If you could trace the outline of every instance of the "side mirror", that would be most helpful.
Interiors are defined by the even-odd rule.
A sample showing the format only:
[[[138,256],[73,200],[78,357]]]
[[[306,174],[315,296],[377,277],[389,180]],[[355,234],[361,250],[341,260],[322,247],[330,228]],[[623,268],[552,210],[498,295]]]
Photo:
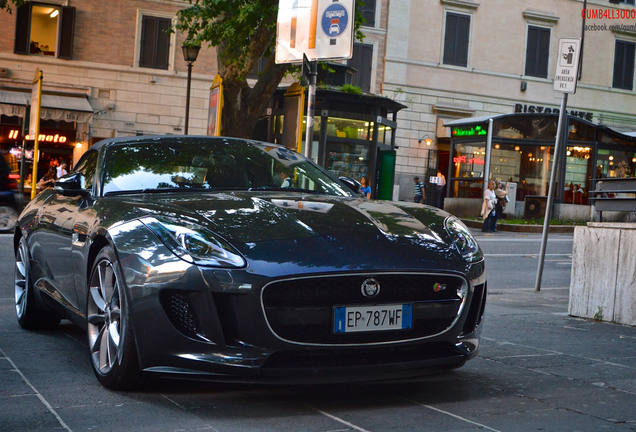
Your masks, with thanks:
[[[348,177],[343,176],[338,178],[339,180],[356,194],[360,193],[361,184],[356,180]]]
[[[64,176],[56,180],[54,188],[56,192],[61,194],[64,196],[88,196],[91,192],[83,187],[85,183],[83,174],[78,172],[79,173],[71,173]]]

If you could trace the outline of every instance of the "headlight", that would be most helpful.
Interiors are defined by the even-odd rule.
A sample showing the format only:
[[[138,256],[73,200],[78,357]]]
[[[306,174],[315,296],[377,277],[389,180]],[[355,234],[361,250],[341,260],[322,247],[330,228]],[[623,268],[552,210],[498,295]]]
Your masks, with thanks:
[[[232,267],[236,268],[245,267],[246,263],[242,256],[231,246],[208,230],[198,226],[151,217],[146,217],[139,220],[156,234],[173,253],[186,261],[202,266],[225,267]]]
[[[470,263],[479,261],[484,258],[477,242],[467,227],[457,218],[453,216],[449,216],[444,222],[445,228],[452,240],[453,244],[464,259],[466,261]]]

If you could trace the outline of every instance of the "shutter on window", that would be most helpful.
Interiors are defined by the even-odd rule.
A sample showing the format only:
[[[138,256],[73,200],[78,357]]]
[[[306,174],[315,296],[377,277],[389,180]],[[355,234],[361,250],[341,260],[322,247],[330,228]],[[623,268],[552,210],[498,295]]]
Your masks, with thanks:
[[[17,9],[16,18],[16,27],[14,45],[14,54],[29,54],[30,50],[30,28],[32,7],[32,3],[28,2]]]
[[[536,58],[538,43],[538,28],[534,27],[528,27],[527,47],[526,58],[526,62],[525,75],[530,76],[535,76],[536,72]]]
[[[633,90],[634,67],[635,59],[636,44],[632,43],[626,43],[625,52],[626,50],[625,61],[625,67],[624,88],[629,90]]]
[[[161,69],[168,69],[169,55],[169,43],[170,41],[168,31],[171,26],[171,21],[168,19],[158,19],[157,26],[157,40],[156,47],[157,47],[154,67]]]
[[[76,12],[76,7],[61,7],[60,20],[57,55],[58,58],[71,60],[73,53],[74,23]]]
[[[526,58],[526,62],[525,75],[547,78],[548,72],[549,47],[550,39],[550,29],[529,26],[528,29],[528,34]]]
[[[446,22],[446,29],[444,43],[444,48],[443,63],[447,64],[467,67],[468,50],[470,21],[470,16],[462,15],[451,13],[447,13]]]
[[[457,15],[448,13],[446,19],[446,29],[444,43],[444,49],[443,64],[455,64],[456,38],[457,33],[458,17]]]
[[[612,87],[617,88],[623,88],[623,82],[625,63],[625,52],[626,44],[620,41],[616,41],[615,48],[614,64],[613,81]]]
[[[457,50],[456,65],[467,67],[468,49],[469,35],[470,19],[468,16],[459,16],[458,25],[458,37]]]
[[[156,20],[151,17],[143,17],[142,19],[141,42],[139,64],[140,67],[153,67],[153,60],[155,36]]]
[[[365,19],[365,26],[375,27],[375,16],[376,0],[364,0],[364,6],[359,9]]]
[[[544,78],[547,78],[548,74],[549,44],[550,42],[550,29],[540,28],[539,32],[537,68],[537,76]]]
[[[356,71],[353,75],[351,84],[360,88],[365,91],[370,92],[371,84],[371,76],[373,56],[373,47],[370,45],[366,45],[358,43],[354,43],[353,54],[352,58],[346,63],[350,66],[356,69]]]

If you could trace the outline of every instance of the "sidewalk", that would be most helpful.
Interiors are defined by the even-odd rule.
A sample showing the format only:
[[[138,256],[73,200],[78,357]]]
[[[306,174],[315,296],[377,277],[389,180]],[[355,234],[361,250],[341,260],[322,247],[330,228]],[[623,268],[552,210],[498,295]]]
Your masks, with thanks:
[[[506,224],[504,219],[500,219],[497,223],[497,230],[500,231],[519,232],[530,233],[543,233],[543,225],[538,225]],[[573,233],[575,226],[571,225],[551,225],[549,228],[549,233]],[[464,224],[468,227],[481,229],[483,221],[465,219],[461,219]]]
[[[569,288],[554,288],[540,290],[516,288],[512,289],[489,290],[481,349],[477,358],[467,363],[463,371],[469,375],[464,378],[484,386],[491,395],[493,404],[485,410],[479,422],[500,430],[510,430],[511,421],[517,418],[520,431],[540,430],[567,431],[615,431],[636,430],[636,328],[614,324],[573,318],[567,315]]]

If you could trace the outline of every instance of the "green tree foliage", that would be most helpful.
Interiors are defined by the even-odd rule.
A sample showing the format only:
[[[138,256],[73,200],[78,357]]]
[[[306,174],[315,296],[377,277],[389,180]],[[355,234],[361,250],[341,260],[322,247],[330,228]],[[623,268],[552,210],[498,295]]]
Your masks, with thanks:
[[[177,30],[186,34],[193,44],[216,47],[219,74],[223,79],[223,104],[221,131],[223,135],[249,138],[258,120],[265,110],[269,101],[280,82],[289,71],[290,65],[274,63],[274,55],[277,19],[279,0],[189,0],[190,6],[178,12]],[[265,65],[254,87],[249,87],[246,76],[253,71],[261,58],[269,58],[269,62]],[[362,40],[363,36],[358,28],[363,20],[361,14],[356,13],[355,25],[357,38]]]
[[[11,5],[13,4],[16,8],[20,6],[25,3],[25,0],[0,0],[0,11],[5,10],[11,13],[12,11]]]

